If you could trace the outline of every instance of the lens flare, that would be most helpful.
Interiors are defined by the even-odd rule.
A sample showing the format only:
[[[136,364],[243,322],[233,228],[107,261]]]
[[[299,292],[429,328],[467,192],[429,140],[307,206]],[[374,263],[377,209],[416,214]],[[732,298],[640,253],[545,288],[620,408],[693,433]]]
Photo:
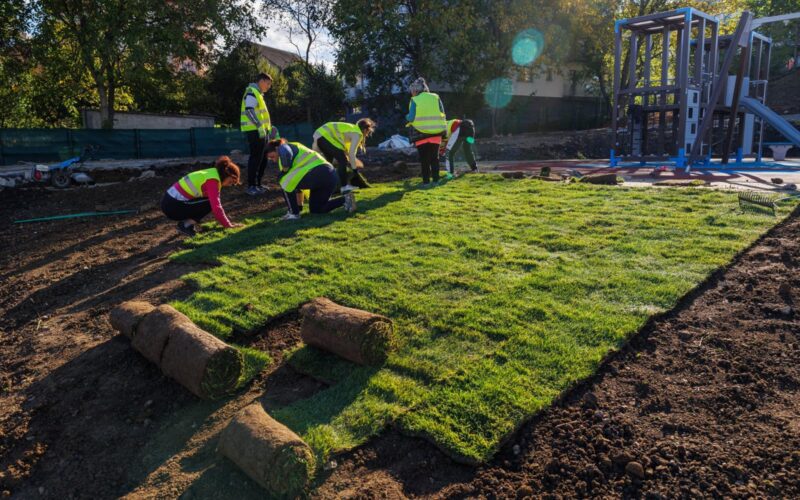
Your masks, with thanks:
[[[484,97],[487,104],[492,108],[502,108],[508,105],[511,100],[513,93],[513,83],[511,79],[507,78],[498,78],[489,82],[484,93]]]
[[[515,64],[522,66],[528,65],[532,63],[541,55],[544,48],[544,38],[541,32],[535,29],[531,28],[523,31],[516,35],[512,47],[512,58]]]

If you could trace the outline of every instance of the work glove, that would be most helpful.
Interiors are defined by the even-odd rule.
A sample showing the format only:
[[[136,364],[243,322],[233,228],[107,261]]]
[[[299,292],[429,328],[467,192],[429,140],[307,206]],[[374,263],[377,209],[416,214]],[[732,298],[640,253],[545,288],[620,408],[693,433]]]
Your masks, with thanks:
[[[260,127],[259,126],[258,131],[259,138],[263,138],[262,139],[266,137],[266,131],[264,127]]]

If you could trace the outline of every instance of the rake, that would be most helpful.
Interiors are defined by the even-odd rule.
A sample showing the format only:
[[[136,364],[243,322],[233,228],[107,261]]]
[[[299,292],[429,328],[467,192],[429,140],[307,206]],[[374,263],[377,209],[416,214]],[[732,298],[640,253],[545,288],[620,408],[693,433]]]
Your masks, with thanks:
[[[746,191],[742,191],[738,193],[738,200],[740,208],[743,210],[750,208],[754,208],[757,206],[763,207],[771,209],[773,216],[776,212],[777,203],[788,199],[797,198],[800,194],[782,197],[777,197],[767,194],[758,192]]]

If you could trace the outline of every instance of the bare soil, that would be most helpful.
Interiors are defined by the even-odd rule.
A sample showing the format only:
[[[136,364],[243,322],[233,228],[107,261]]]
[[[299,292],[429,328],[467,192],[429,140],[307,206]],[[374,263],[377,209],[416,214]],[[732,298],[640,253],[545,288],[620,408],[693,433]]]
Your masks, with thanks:
[[[325,387],[281,363],[282,352],[300,342],[298,316],[290,315],[234,340],[269,352],[275,362],[246,389],[223,402],[201,402],[133,351],[125,338],[112,332],[106,315],[112,306],[135,297],[161,303],[191,292],[178,278],[193,268],[168,261],[182,239],[156,206],[163,192],[182,172],[177,168],[150,179],[56,192],[40,189],[3,191],[0,201],[0,496],[47,498],[181,497],[186,498],[260,498],[263,491],[215,451],[218,434],[238,410],[259,397],[268,408],[280,407]],[[683,301],[675,310],[651,323],[592,377],[516,432],[491,463],[478,468],[456,464],[427,442],[403,436],[391,429],[363,447],[328,462],[312,495],[320,497],[573,497],[577,496],[690,497],[800,496],[800,274],[800,218],[795,214]],[[269,196],[253,199],[238,189],[223,193],[226,209],[233,219],[280,205],[276,185]],[[15,225],[14,219],[98,209],[141,208],[141,214]],[[375,181],[416,174],[405,168],[386,167],[368,177]]]

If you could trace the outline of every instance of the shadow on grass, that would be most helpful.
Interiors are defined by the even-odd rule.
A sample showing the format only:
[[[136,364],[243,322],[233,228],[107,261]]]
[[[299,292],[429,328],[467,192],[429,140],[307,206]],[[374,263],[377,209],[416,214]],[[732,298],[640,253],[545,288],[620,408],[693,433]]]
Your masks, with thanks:
[[[244,252],[294,236],[298,231],[311,228],[321,228],[337,222],[345,220],[352,216],[342,210],[336,210],[328,214],[308,214],[298,221],[278,221],[278,216],[282,214],[282,210],[274,210],[258,217],[259,221],[242,230],[232,234],[227,234],[214,241],[209,242],[197,241],[192,247],[175,258],[179,262],[192,262],[215,263],[220,256]],[[359,201],[357,214],[363,214],[401,200],[407,192],[415,189],[406,183],[405,188],[383,194],[373,199]]]

